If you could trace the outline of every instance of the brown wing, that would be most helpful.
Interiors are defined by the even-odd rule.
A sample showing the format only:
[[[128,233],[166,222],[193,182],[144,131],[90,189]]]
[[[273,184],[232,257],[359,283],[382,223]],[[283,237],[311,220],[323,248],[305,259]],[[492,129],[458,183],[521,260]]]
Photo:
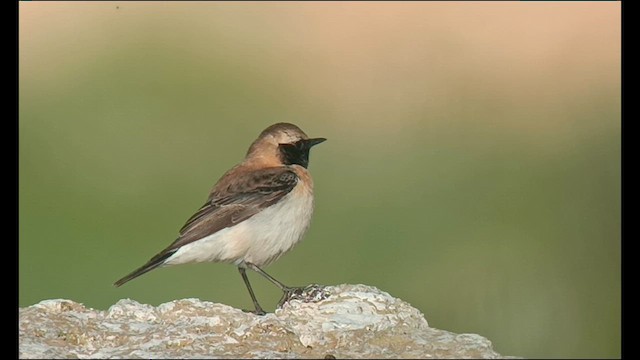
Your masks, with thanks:
[[[163,264],[178,248],[212,234],[222,229],[239,223],[249,218],[265,208],[275,203],[292,190],[297,185],[298,177],[294,172],[283,167],[278,167],[246,172],[235,169],[226,174],[218,183],[210,195],[208,200],[187,222],[180,231],[180,236],[168,247],[150,259],[147,263],[116,282],[114,286],[119,286]]]
[[[210,196],[207,202],[192,216],[180,230],[180,236],[164,251],[170,251],[207,236],[227,227],[237,224],[249,218],[265,208],[275,203],[291,191],[297,185],[298,177],[293,171],[283,167],[275,167],[239,174],[233,174],[233,181],[220,181],[221,186],[217,186]]]

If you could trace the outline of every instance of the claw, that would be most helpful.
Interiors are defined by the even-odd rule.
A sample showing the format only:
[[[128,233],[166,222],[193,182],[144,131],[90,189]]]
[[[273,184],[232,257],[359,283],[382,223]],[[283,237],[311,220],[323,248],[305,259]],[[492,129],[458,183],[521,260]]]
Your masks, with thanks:
[[[317,302],[325,299],[329,296],[328,292],[324,290],[325,286],[316,284],[312,284],[305,287],[288,287],[283,290],[283,295],[277,305],[277,308],[282,308],[283,305],[291,300],[300,300],[304,302]]]
[[[251,313],[259,316],[263,316],[267,314],[266,313],[263,309],[259,309],[253,310],[242,309],[243,312],[247,313]]]

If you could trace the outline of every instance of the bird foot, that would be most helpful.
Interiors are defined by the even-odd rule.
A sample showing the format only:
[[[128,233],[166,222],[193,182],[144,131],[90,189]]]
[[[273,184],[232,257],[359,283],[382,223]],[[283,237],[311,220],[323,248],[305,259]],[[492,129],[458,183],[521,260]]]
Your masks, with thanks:
[[[242,309],[243,312],[247,313],[251,313],[259,316],[263,316],[267,314],[266,313],[263,309],[259,308],[261,309],[252,310]]]
[[[277,305],[277,308],[281,308],[286,303],[292,300],[300,300],[307,303],[310,302],[317,302],[326,299],[330,295],[329,291],[325,290],[325,286],[317,284],[311,284],[304,287],[288,287],[283,291],[283,295]]]

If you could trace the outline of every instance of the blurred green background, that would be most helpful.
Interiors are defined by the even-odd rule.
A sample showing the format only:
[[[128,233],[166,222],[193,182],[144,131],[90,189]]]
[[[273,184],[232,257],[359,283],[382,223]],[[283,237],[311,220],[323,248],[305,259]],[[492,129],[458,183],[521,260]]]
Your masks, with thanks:
[[[373,285],[420,308],[432,327],[487,336],[501,354],[531,357],[620,357],[621,115],[620,3],[333,3],[101,2],[79,3],[21,2],[19,8],[19,304],[24,307],[49,298],[68,298],[102,310],[124,297],[155,305],[180,298],[195,297],[240,308],[252,307],[244,285],[233,265],[197,264],[156,270],[118,289],[111,284],[172,242],[183,223],[202,204],[215,180],[242,158],[251,141],[268,125],[281,121],[295,122],[311,136],[330,139],[312,151],[310,169],[316,182],[316,212],[306,240],[267,271],[290,285],[357,283]],[[249,274],[263,306],[272,310],[281,295],[278,290],[255,274]]]

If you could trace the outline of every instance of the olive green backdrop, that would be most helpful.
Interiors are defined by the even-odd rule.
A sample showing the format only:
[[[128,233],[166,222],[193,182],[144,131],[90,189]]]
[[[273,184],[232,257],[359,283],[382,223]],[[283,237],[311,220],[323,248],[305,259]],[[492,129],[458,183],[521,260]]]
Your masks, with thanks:
[[[211,186],[225,170],[241,160],[250,142],[268,125],[281,121],[295,122],[311,136],[330,139],[312,150],[310,168],[316,183],[316,214],[306,240],[267,271],[290,285],[360,283],[376,286],[420,308],[432,326],[456,332],[478,333],[489,338],[500,353],[530,357],[620,357],[620,171],[620,3],[600,3],[194,3],[114,2],[66,3],[22,2],[19,8],[19,302],[22,307],[50,298],[68,298],[102,310],[124,297],[155,305],[180,298],[195,297],[247,309],[252,304],[235,267],[222,264],[196,264],[156,270],[118,289],[111,284],[173,241],[184,221],[203,203]],[[280,292],[255,274],[250,275],[262,304],[272,311]]]

